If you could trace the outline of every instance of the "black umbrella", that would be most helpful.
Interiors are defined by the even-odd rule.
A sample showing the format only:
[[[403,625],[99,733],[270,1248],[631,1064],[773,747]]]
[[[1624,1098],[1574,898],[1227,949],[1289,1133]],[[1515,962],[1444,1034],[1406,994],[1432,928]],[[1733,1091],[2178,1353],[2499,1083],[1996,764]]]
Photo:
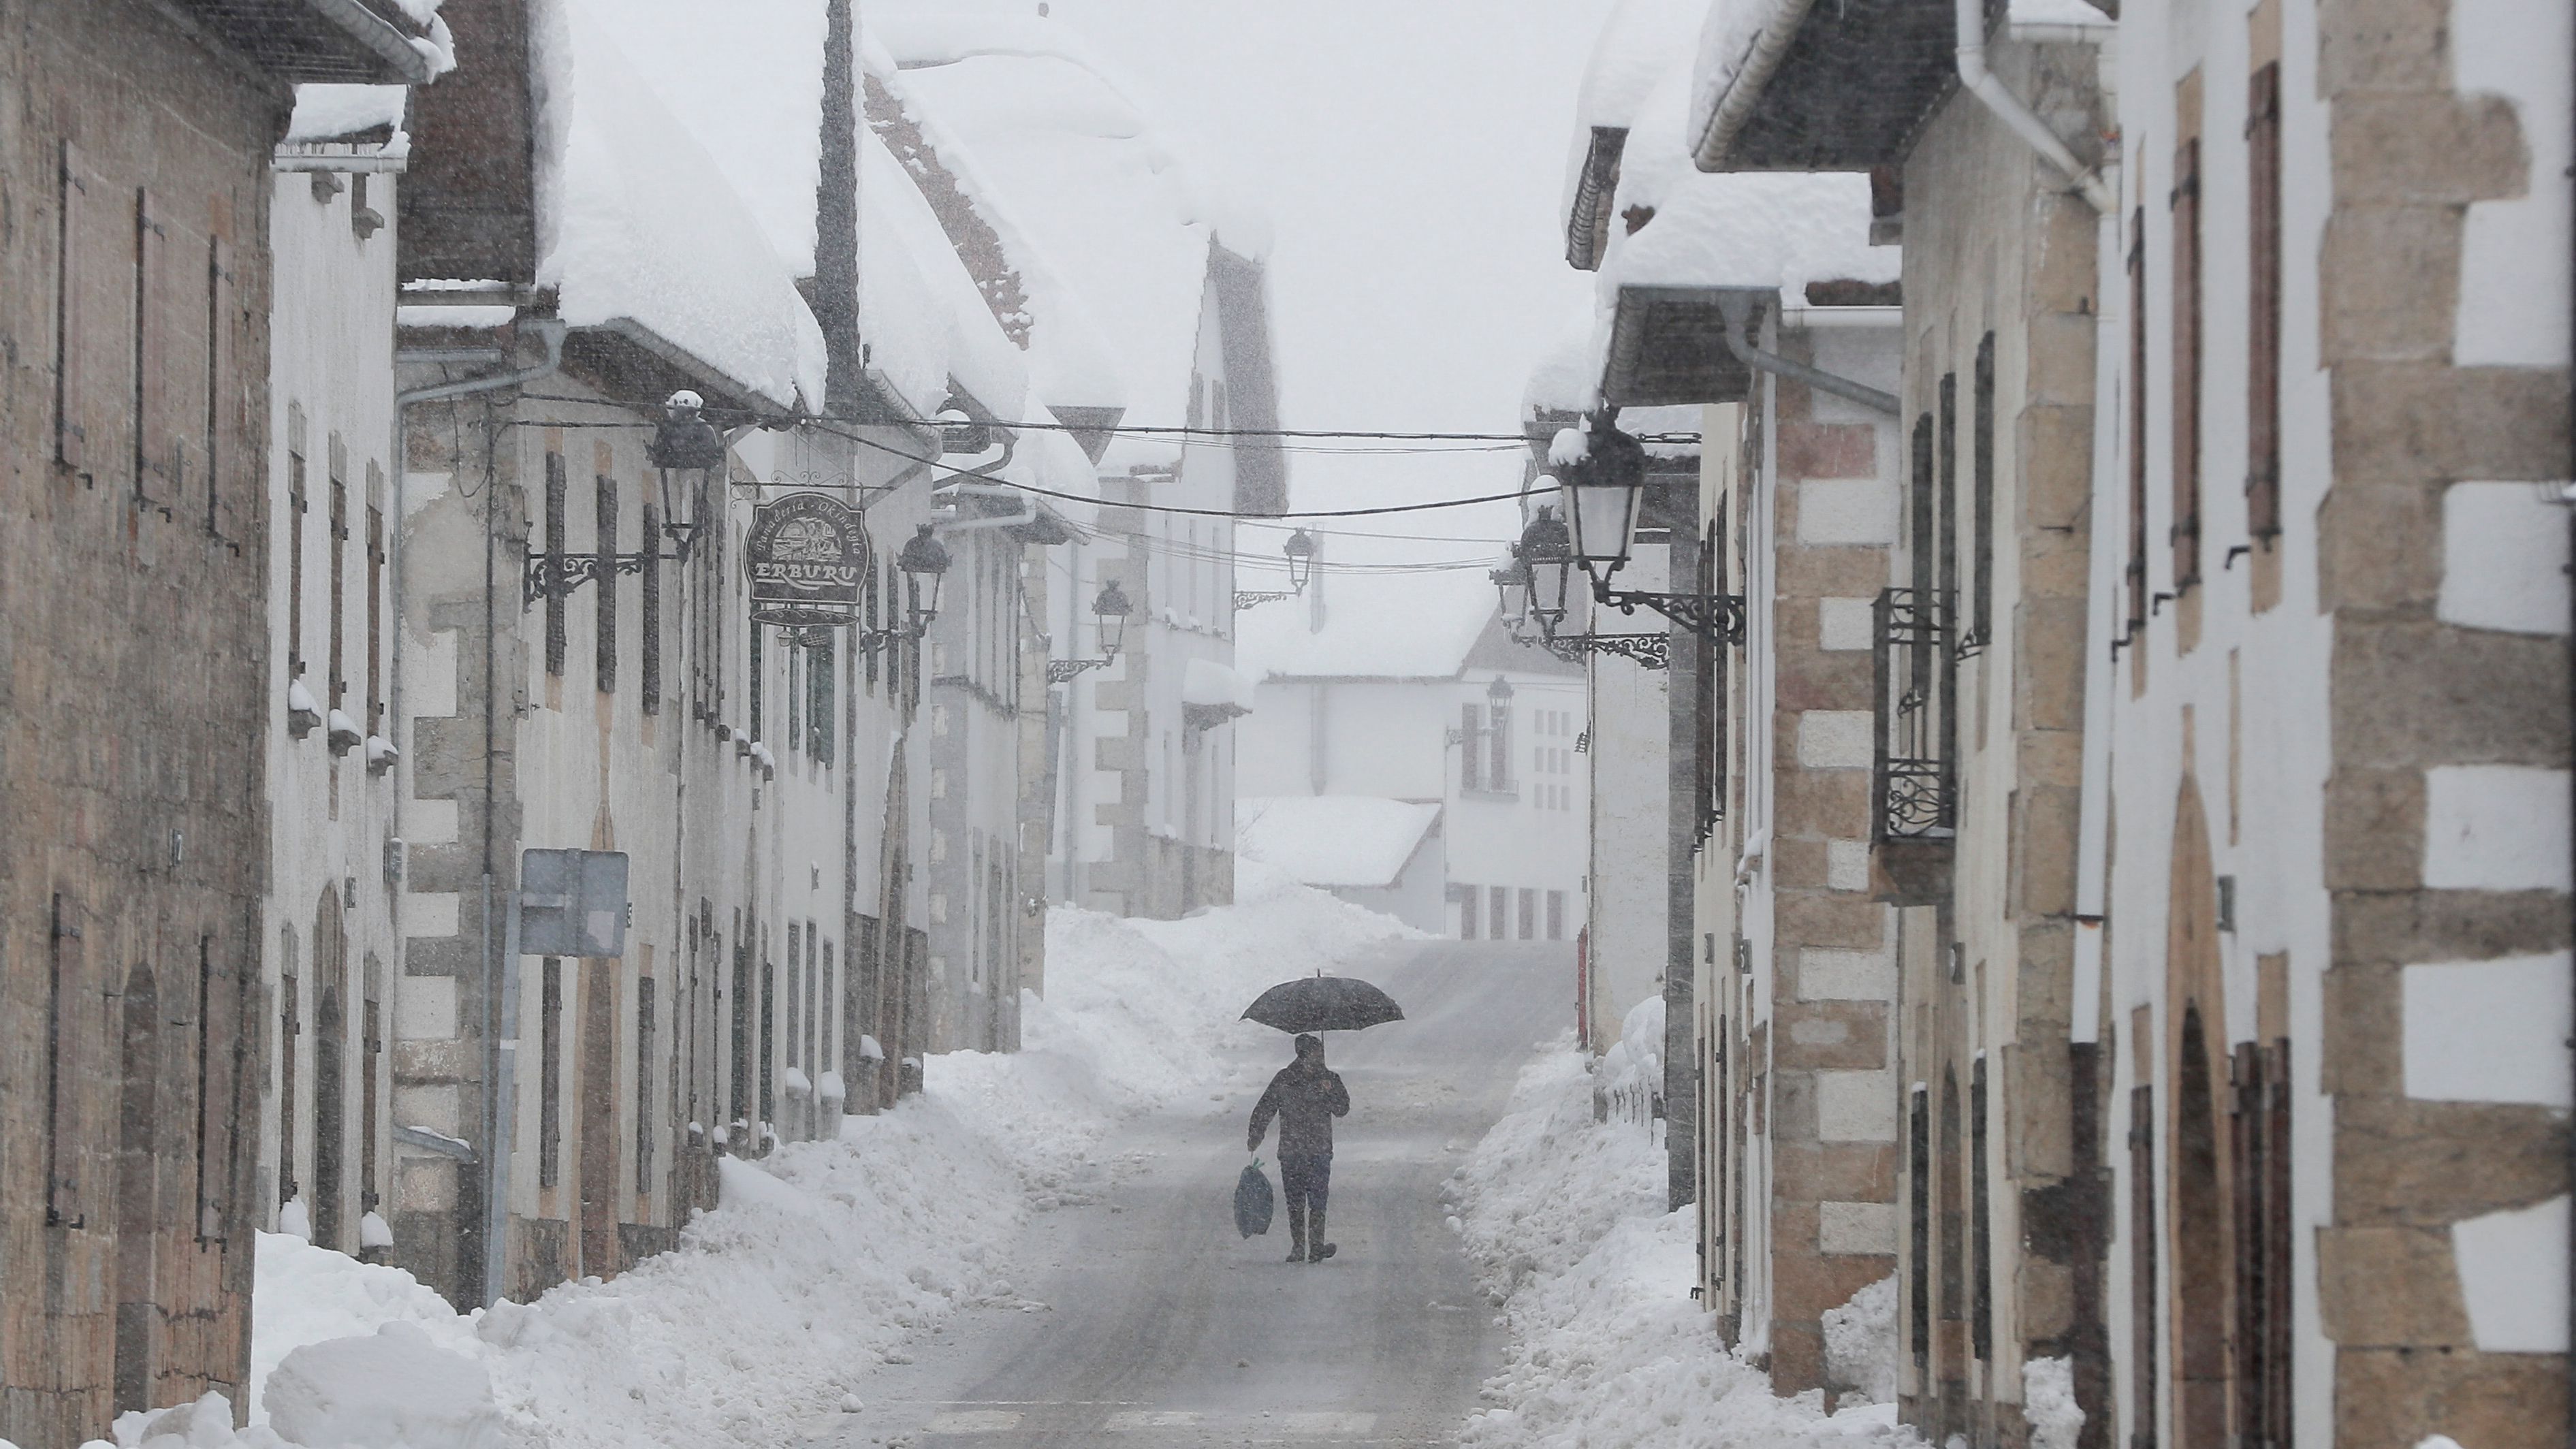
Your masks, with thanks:
[[[1354,1030],[1405,1018],[1400,1006],[1380,988],[1355,978],[1318,975],[1282,983],[1265,991],[1242,1016],[1288,1033]]]

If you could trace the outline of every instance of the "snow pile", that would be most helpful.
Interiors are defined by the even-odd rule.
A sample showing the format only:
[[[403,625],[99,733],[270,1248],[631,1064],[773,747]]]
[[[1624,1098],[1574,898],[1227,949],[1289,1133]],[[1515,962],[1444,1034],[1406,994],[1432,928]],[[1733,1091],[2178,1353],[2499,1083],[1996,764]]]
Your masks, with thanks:
[[[1858,1393],[1873,1403],[1892,1403],[1896,1395],[1897,1334],[1897,1280],[1893,1274],[1859,1289],[1846,1303],[1821,1315],[1827,1371],[1833,1380],[1854,1385]],[[2054,1449],[2072,1449],[2072,1439]]]
[[[1628,1449],[1802,1449],[1869,1444],[1908,1449],[1922,1441],[1895,1424],[1892,1405],[1864,1405],[1828,1416],[1817,1392],[1777,1399],[1767,1379],[1720,1344],[1713,1320],[1689,1294],[1696,1277],[1694,1212],[1664,1212],[1666,1156],[1652,1135],[1631,1124],[1594,1121],[1592,1072],[1568,1035],[1523,1070],[1507,1110],[1450,1184],[1455,1224],[1483,1270],[1488,1291],[1500,1298],[1510,1337],[1502,1369],[1484,1388],[1494,1406],[1470,1418],[1460,1442],[1476,1449],[1614,1444]]]
[[[1337,967],[1376,944],[1416,934],[1400,924],[1249,865],[1238,871],[1238,903],[1179,922],[1129,921],[1077,910],[1049,914],[1049,997],[1024,999],[1024,1052],[1011,1056],[957,1053],[930,1061],[925,1090],[886,1115],[844,1118],[838,1139],[781,1146],[762,1162],[720,1159],[721,1206],[694,1218],[676,1250],[647,1259],[614,1280],[560,1284],[537,1300],[459,1314],[404,1271],[361,1263],[288,1234],[258,1239],[251,1401],[263,1423],[235,1434],[224,1401],[126,1418],[118,1427],[120,1449],[510,1449],[626,1449],[632,1445],[769,1446],[784,1424],[839,1408],[858,1373],[901,1355],[904,1341],[967,1305],[1043,1310],[1014,1292],[1005,1271],[1030,1213],[1085,1199],[1104,1179],[1097,1143],[1120,1118],[1147,1108],[1204,1100],[1247,1069],[1215,1050],[1272,1034],[1235,1018],[1257,991],[1283,978]]]
[[[2023,1366],[2023,1410],[2030,1429],[2030,1449],[2074,1449],[2086,1416],[2077,1399],[2072,1378],[2071,1358],[2060,1356],[2026,1360]],[[1893,1296],[1893,1278],[1886,1280],[1890,1286],[1891,1319]],[[2449,1446],[2449,1439],[2438,1441]]]
[[[296,86],[294,105],[285,139],[289,142],[309,142],[345,139],[380,129],[398,139],[402,135],[410,94],[407,86],[336,83],[309,83]]]
[[[1236,800],[1238,858],[1267,864],[1311,886],[1385,887],[1394,883],[1441,815],[1440,805],[1368,796],[1313,796],[1309,797],[1243,797]]]

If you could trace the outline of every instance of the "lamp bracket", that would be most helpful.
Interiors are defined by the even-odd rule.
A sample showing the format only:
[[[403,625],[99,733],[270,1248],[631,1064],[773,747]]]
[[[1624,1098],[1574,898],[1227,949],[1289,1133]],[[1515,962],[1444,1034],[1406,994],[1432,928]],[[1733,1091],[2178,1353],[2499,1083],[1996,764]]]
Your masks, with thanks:
[[[1610,654],[1629,659],[1646,669],[1661,671],[1669,668],[1670,636],[1666,633],[1639,633],[1635,634],[1592,634],[1557,636],[1535,641],[1556,657],[1568,663],[1579,663],[1589,654]]]
[[[1739,595],[1616,590],[1596,583],[1595,601],[1633,615],[1639,606],[1647,607],[1700,636],[1741,645],[1744,635],[1744,599]]]
[[[873,654],[921,637],[924,631],[912,625],[895,625],[876,629],[854,628],[849,631],[851,646],[861,656]]]
[[[1264,603],[1292,599],[1298,595],[1293,591],[1267,592],[1247,592],[1239,591],[1233,594],[1233,608],[1239,611]]]
[[[569,597],[581,587],[599,580],[602,557],[596,553],[566,554],[532,551],[525,555],[523,574],[523,611],[541,598]],[[647,556],[641,552],[616,554],[608,557],[615,573],[640,574]],[[686,555],[656,554],[663,561],[678,561]]]
[[[1114,662],[1112,657],[1051,659],[1046,662],[1046,682],[1051,685],[1068,682],[1080,674],[1089,670],[1105,667]]]

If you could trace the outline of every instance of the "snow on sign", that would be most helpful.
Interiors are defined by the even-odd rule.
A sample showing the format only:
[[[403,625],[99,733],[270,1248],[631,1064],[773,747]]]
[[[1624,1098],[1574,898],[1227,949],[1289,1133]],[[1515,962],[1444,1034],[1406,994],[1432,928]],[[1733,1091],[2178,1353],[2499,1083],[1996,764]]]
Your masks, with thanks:
[[[855,622],[871,558],[867,534],[857,512],[822,492],[799,492],[761,506],[745,544],[752,620],[772,625],[837,627]]]

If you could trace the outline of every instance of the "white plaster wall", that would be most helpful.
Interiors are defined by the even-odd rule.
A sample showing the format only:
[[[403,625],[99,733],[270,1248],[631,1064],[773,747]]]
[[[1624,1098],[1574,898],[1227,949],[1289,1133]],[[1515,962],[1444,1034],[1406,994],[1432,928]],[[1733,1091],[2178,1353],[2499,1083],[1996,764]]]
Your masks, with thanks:
[[[1589,748],[1592,858],[1589,895],[1590,1044],[1597,1052],[1617,1043],[1627,1011],[1661,992],[1669,946],[1668,824],[1670,731],[1668,673],[1645,670],[1615,657],[1592,656]],[[1618,581],[1623,589],[1662,589],[1669,570],[1665,546],[1639,544]]]
[[[291,404],[305,415],[306,466],[301,609],[306,685],[325,714],[334,706],[329,678],[330,554],[343,553],[344,710],[363,733],[369,728],[367,621],[376,618],[384,663],[375,703],[390,707],[395,630],[388,596],[370,610],[367,523],[370,503],[381,509],[389,549],[400,524],[391,457],[396,177],[386,172],[370,176],[368,202],[389,223],[367,240],[355,234],[347,176],[336,195],[317,201],[309,174],[273,176],[268,230],[275,257],[271,318],[268,519],[270,653],[266,694],[271,703],[265,753],[271,820],[261,968],[274,1018],[285,931],[294,934],[302,1037],[297,1054],[297,1123],[278,1121],[280,1052],[269,1051],[260,1134],[259,1225],[274,1230],[282,1129],[294,1131],[298,1182],[308,1200],[312,1192],[315,1029],[320,987],[313,952],[317,906],[326,887],[334,891],[347,940],[346,1207],[342,1247],[354,1249],[364,1189],[390,1196],[393,1153],[380,1145],[379,1181],[359,1184],[362,1136],[390,1126],[389,1106],[374,1123],[362,1121],[364,1001],[375,993],[389,1028],[399,1000],[401,957],[394,894],[386,880],[386,847],[401,831],[395,817],[408,770],[370,774],[363,745],[336,756],[327,745],[328,723],[297,740],[286,725],[291,520],[288,419]],[[350,538],[332,538],[330,442],[336,435],[345,450]],[[392,1102],[389,1051],[379,1063],[378,1102]],[[407,745],[389,711],[377,730]],[[274,1019],[250,1024],[274,1039]]]

